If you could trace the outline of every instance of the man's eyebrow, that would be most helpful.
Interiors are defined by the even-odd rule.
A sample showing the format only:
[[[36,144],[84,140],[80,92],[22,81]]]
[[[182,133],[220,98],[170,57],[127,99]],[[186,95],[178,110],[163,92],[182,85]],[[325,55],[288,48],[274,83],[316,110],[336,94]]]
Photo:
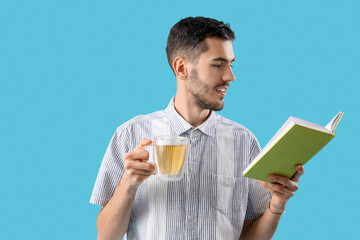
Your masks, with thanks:
[[[220,57],[212,59],[212,61],[218,61],[227,62],[225,63],[229,62],[226,58]],[[235,61],[235,58],[230,61],[231,63]]]

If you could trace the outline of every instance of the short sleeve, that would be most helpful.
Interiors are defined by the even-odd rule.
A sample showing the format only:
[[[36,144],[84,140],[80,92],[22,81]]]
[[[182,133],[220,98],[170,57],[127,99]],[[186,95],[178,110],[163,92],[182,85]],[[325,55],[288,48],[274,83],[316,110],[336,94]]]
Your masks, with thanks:
[[[126,128],[120,126],[115,132],[111,140],[103,158],[92,193],[90,200],[90,203],[104,206],[110,199],[119,183],[122,176],[124,172],[124,156],[127,152],[131,151],[129,134]]]
[[[266,189],[259,184],[257,180],[249,178],[249,187],[248,200],[247,209],[246,213],[245,220],[249,220],[254,219],[261,217],[266,210],[268,206],[268,204],[271,199],[271,192]],[[251,142],[250,147],[250,162],[257,156],[260,151],[260,146],[256,138],[254,137]]]

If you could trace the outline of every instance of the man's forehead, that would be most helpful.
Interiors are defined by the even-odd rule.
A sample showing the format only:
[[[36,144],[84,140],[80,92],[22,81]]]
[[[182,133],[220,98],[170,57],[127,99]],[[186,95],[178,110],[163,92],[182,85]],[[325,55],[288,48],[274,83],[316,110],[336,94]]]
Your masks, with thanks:
[[[207,51],[203,52],[201,55],[206,58],[210,58],[210,60],[218,60],[225,59],[229,61],[233,61],[235,59],[231,40],[227,40],[218,38],[206,38],[205,41],[208,47]]]

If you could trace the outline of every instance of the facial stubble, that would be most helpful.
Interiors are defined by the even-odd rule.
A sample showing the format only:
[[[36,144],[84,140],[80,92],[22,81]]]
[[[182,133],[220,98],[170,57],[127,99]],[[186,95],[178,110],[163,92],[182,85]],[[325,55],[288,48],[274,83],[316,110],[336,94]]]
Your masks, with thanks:
[[[210,101],[205,97],[210,96],[211,96],[213,90],[210,86],[200,79],[196,70],[192,69],[190,73],[189,80],[189,90],[195,101],[196,105],[204,109],[208,109],[214,111],[218,111],[222,110],[224,106],[224,102],[222,101],[215,103],[214,103]],[[219,99],[223,100],[224,96]]]

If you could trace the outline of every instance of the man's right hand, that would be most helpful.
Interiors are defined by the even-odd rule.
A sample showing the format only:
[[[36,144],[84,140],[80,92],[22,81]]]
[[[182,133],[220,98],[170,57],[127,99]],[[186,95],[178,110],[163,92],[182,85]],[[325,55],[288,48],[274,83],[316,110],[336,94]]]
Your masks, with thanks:
[[[142,148],[145,146],[151,145],[152,141],[148,139],[143,139],[141,142],[133,151],[126,153],[124,157],[125,161],[125,171],[121,179],[119,184],[110,200],[102,209],[99,214],[97,219],[98,239],[121,239],[128,229],[131,212],[138,186],[146,179],[155,173],[155,165],[151,163],[146,162],[149,158],[149,152]]]
[[[146,161],[149,159],[149,152],[142,147],[151,145],[152,141],[148,139],[144,138],[138,146],[136,146],[134,150],[125,154],[124,158],[125,160],[125,174],[129,183],[131,188],[136,188],[146,179],[152,175],[156,174],[155,165]]]

